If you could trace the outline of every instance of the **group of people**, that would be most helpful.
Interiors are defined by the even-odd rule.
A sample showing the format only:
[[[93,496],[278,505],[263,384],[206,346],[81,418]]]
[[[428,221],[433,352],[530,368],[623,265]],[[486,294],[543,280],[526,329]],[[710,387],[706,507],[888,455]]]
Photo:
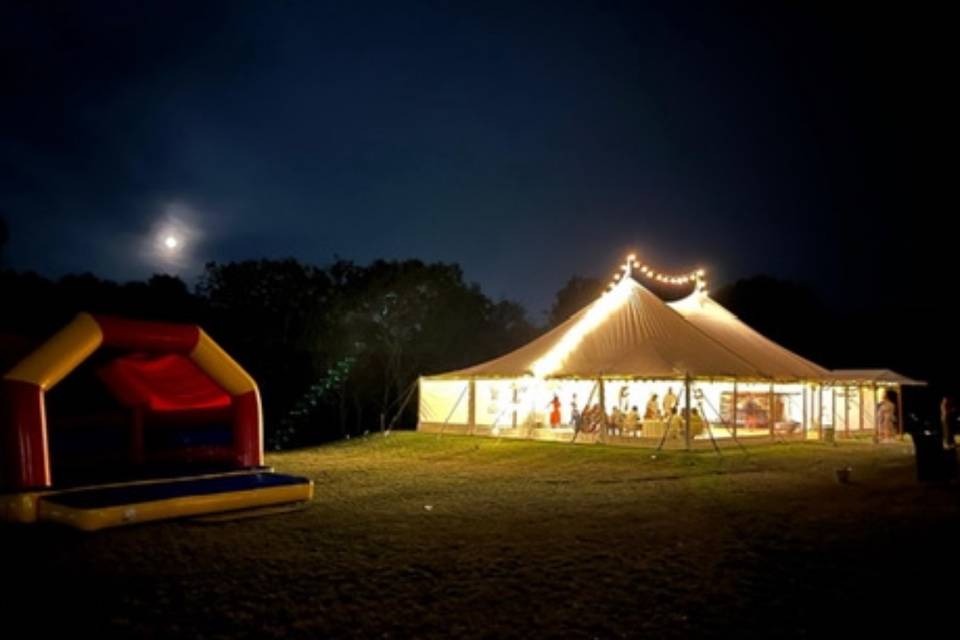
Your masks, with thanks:
[[[620,391],[618,404],[614,408],[606,421],[609,433],[620,435],[639,435],[643,428],[643,421],[656,420],[669,420],[678,414],[678,397],[670,387],[661,401],[656,393],[651,394],[642,417],[636,405],[628,407],[628,391],[625,385]],[[597,431],[607,418],[603,408],[596,402],[580,412],[575,393],[570,403],[568,424],[578,430],[589,432]],[[549,423],[551,428],[559,428],[562,423],[561,409],[562,404],[557,394],[554,394],[548,405],[550,410]],[[691,409],[691,431],[695,434],[702,431],[703,420],[696,409]],[[686,421],[686,410],[682,412],[679,424],[681,428]]]
[[[569,425],[578,429],[585,425],[590,425],[602,421],[603,413],[598,402],[581,413],[578,406],[576,394],[574,394],[570,404],[570,408]],[[549,416],[550,428],[556,428],[561,425],[561,402],[555,393],[549,404],[551,411]]]
[[[678,398],[674,393],[672,388],[668,388],[667,392],[663,399],[662,406],[658,399],[658,394],[652,393],[647,403],[643,418],[645,420],[662,420],[667,419],[677,414],[677,408]]]

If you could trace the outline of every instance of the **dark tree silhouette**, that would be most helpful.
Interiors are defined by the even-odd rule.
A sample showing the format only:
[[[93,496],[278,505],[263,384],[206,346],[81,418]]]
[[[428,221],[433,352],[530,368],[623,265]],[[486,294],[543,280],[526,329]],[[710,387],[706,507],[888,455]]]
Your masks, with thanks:
[[[595,278],[573,276],[557,293],[548,317],[549,326],[554,327],[566,320],[575,313],[596,299],[602,293],[608,282]]]
[[[2,264],[5,248],[9,240],[9,228],[3,216],[0,216],[0,264]]]
[[[815,291],[805,285],[760,275],[734,282],[717,290],[713,297],[747,324],[766,336],[788,348],[825,366],[836,366],[837,353],[834,333],[837,329],[837,318],[833,317]]]

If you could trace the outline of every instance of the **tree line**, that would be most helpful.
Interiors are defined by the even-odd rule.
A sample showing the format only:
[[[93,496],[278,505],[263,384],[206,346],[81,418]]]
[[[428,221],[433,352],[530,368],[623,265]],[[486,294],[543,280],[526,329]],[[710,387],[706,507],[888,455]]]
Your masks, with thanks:
[[[70,275],[54,280],[32,273],[0,268],[0,371],[4,371],[31,348],[63,326],[79,311],[153,320],[196,323],[204,327],[257,379],[263,393],[268,447],[283,448],[361,434],[396,416],[401,427],[416,424],[416,400],[403,404],[417,377],[468,366],[504,354],[563,321],[601,294],[608,281],[575,275],[558,291],[544,328],[533,325],[517,302],[489,299],[476,284],[467,282],[458,264],[378,260],[364,266],[342,259],[321,268],[289,259],[207,264],[195,288],[175,276],[155,275],[147,280],[121,284],[86,274]],[[960,352],[952,336],[952,313],[940,313],[927,302],[908,295],[896,297],[896,303],[865,312],[842,313],[825,305],[811,287],[758,275],[722,287],[713,294],[718,301],[763,334],[828,368],[890,368],[933,383],[927,390],[915,391],[913,407],[923,420],[935,420],[940,395],[960,392],[956,365]],[[9,232],[0,217],[0,267]],[[676,293],[651,287],[664,299]]]
[[[475,284],[467,282],[456,264],[378,260],[366,266],[343,260],[321,268],[290,259],[207,264],[193,291],[178,277],[157,275],[144,282],[117,283],[87,274],[66,276],[55,281],[32,273],[0,270],[0,294],[5,311],[0,317],[0,364],[5,369],[81,311],[143,319],[200,324],[256,378],[263,394],[267,446],[278,449],[345,437],[380,428],[381,421],[396,417],[400,426],[410,426],[416,421],[416,401],[403,404],[418,376],[460,368],[502,354],[533,338],[537,332],[518,303],[492,300]]]

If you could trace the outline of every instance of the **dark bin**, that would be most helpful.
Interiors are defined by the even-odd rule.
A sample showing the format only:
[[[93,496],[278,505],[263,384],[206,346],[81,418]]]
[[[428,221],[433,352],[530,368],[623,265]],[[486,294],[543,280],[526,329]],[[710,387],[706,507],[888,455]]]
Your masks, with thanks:
[[[955,448],[944,448],[940,434],[931,430],[922,430],[911,433],[914,443],[916,459],[917,481],[922,482],[946,482],[957,476],[957,457]]]

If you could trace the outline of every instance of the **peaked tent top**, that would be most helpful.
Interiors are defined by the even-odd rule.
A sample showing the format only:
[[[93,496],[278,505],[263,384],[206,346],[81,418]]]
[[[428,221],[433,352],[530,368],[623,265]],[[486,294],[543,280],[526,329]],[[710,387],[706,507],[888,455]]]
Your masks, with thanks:
[[[749,362],[766,376],[776,379],[819,380],[829,380],[834,377],[830,371],[792,352],[754,330],[702,291],[696,291],[687,297],[668,304],[701,330]]]
[[[430,377],[456,379],[475,377],[516,377],[538,373],[544,377],[561,378],[566,377],[589,378],[616,376],[646,378],[713,377],[737,377],[763,379],[768,377],[746,360],[689,322],[655,295],[630,277],[625,277],[611,290],[558,326],[524,346],[503,356],[472,367]]]

